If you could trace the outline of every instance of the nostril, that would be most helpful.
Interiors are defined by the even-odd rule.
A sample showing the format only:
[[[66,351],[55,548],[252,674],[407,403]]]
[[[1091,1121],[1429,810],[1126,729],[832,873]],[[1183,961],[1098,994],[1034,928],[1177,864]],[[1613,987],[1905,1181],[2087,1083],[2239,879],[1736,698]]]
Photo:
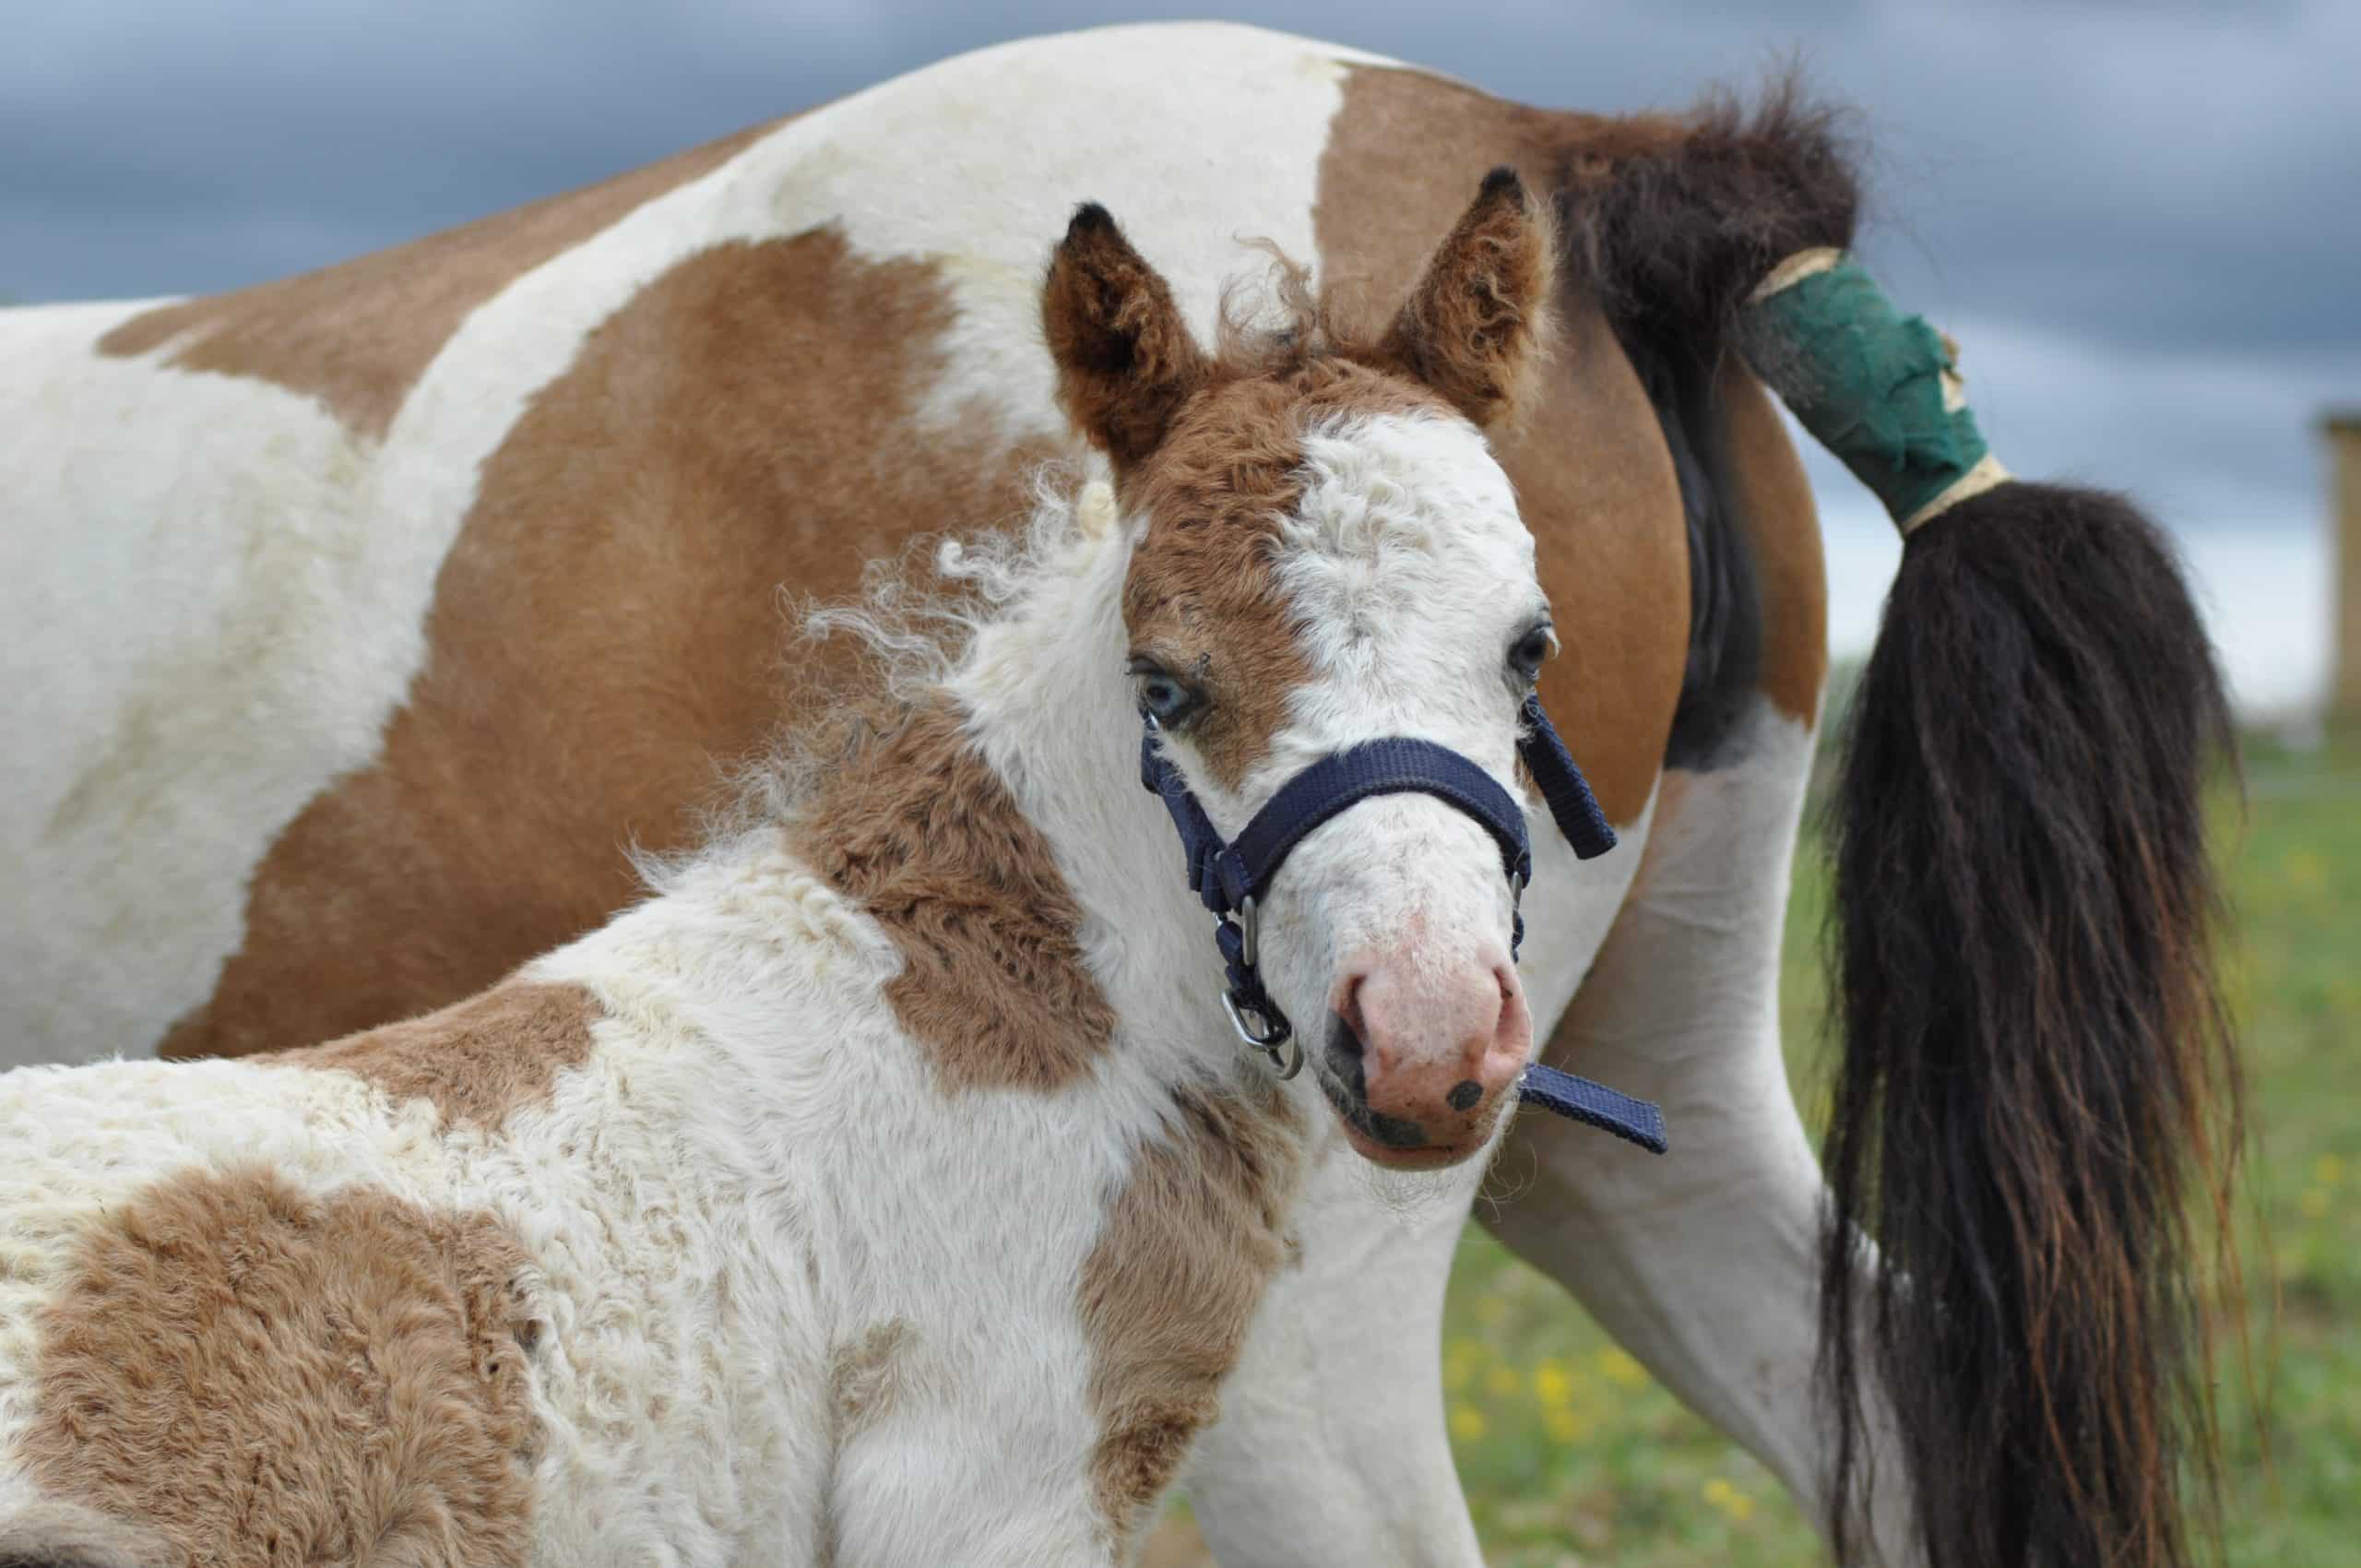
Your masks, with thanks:
[[[1360,992],[1366,976],[1354,972],[1347,976],[1338,988],[1333,1011],[1356,1039],[1356,1048],[1365,1027],[1360,1007]]]
[[[1338,1014],[1332,1016],[1329,1047],[1332,1057],[1358,1062],[1364,1054],[1364,1043],[1351,1020]]]
[[[1481,1099],[1483,1093],[1482,1086],[1474,1080],[1463,1080],[1452,1088],[1446,1097],[1446,1100],[1452,1111],[1464,1112],[1471,1109]]]

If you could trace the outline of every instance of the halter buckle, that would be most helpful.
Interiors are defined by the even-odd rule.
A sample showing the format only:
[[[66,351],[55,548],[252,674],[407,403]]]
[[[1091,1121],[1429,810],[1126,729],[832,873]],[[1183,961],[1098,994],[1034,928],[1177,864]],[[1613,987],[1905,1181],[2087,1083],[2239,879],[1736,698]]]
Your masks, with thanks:
[[[1282,1018],[1272,1018],[1250,1004],[1241,1003],[1231,991],[1224,989],[1220,994],[1222,1005],[1241,1041],[1265,1057],[1281,1081],[1291,1079],[1300,1071],[1303,1056],[1300,1042],[1294,1038],[1290,1026]]]

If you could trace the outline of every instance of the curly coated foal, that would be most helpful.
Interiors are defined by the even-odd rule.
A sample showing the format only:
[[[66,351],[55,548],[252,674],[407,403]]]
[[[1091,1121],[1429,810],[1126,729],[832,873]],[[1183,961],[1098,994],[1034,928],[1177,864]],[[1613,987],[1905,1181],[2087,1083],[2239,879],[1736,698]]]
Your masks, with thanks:
[[[14,1564],[1110,1564],[1125,1561],[1229,1372],[1266,1280],[1287,1256],[1296,1174],[1309,1146],[1341,1135],[1378,1164],[1431,1168],[1487,1150],[1532,1044],[1513,954],[1520,876],[1503,874],[1504,830],[1422,786],[1358,800],[1306,832],[1247,921],[1271,1015],[1322,1020],[1311,1074],[1287,1082],[1232,1035],[1199,899],[1182,882],[1165,804],[1140,788],[1143,748],[1229,834],[1317,762],[1381,738],[1453,753],[1521,819],[1522,707],[1553,640],[1526,531],[1483,430],[1512,414],[1546,329],[1552,248],[1540,208],[1504,173],[1489,180],[1389,326],[1360,339],[1334,332],[1291,277],[1259,320],[1194,343],[1166,286],[1099,208],[1081,208],[1048,269],[1043,315],[1067,408],[1110,461],[1113,481],[1045,505],[1026,536],[941,561],[963,597],[928,608],[955,642],[916,656],[878,600],[846,615],[904,657],[890,690],[782,763],[758,818],[657,873],[651,899],[463,1004],[274,1060],[19,1069],[0,1092],[0,1562]]]

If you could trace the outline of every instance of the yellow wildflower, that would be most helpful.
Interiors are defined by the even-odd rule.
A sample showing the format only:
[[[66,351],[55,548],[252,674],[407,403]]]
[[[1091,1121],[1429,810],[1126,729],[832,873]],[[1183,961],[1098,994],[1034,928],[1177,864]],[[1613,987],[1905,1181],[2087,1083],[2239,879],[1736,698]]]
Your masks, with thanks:
[[[1735,1520],[1743,1522],[1750,1517],[1754,1507],[1754,1500],[1725,1478],[1716,1476],[1707,1480],[1702,1489],[1705,1502]]]
[[[1645,1385],[1649,1380],[1647,1372],[1636,1360],[1619,1348],[1610,1347],[1600,1352],[1598,1360],[1601,1371],[1609,1381],[1626,1389],[1636,1389]]]
[[[1478,1442],[1486,1433],[1488,1424],[1483,1413],[1470,1406],[1453,1406],[1449,1418],[1450,1431],[1455,1440],[1465,1443]]]
[[[1446,1391],[1453,1393],[1464,1392],[1472,1379],[1476,1366],[1485,1357],[1486,1348],[1479,1340],[1463,1337],[1451,1340],[1446,1347],[1443,1364],[1443,1375]]]

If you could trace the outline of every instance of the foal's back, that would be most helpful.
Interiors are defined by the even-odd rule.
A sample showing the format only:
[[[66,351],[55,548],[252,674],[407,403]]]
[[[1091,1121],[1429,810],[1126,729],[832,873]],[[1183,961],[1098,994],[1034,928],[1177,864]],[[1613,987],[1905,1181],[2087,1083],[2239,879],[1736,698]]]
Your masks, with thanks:
[[[116,1063],[0,1076],[0,1561],[210,1564],[727,1562],[754,1545],[794,1561],[809,1546],[825,1461],[816,1448],[825,1368],[792,1205],[776,1202],[779,1173],[712,1108],[746,1102],[729,1063],[658,998],[620,1019],[580,983],[520,977],[441,1013],[266,1063]]]

